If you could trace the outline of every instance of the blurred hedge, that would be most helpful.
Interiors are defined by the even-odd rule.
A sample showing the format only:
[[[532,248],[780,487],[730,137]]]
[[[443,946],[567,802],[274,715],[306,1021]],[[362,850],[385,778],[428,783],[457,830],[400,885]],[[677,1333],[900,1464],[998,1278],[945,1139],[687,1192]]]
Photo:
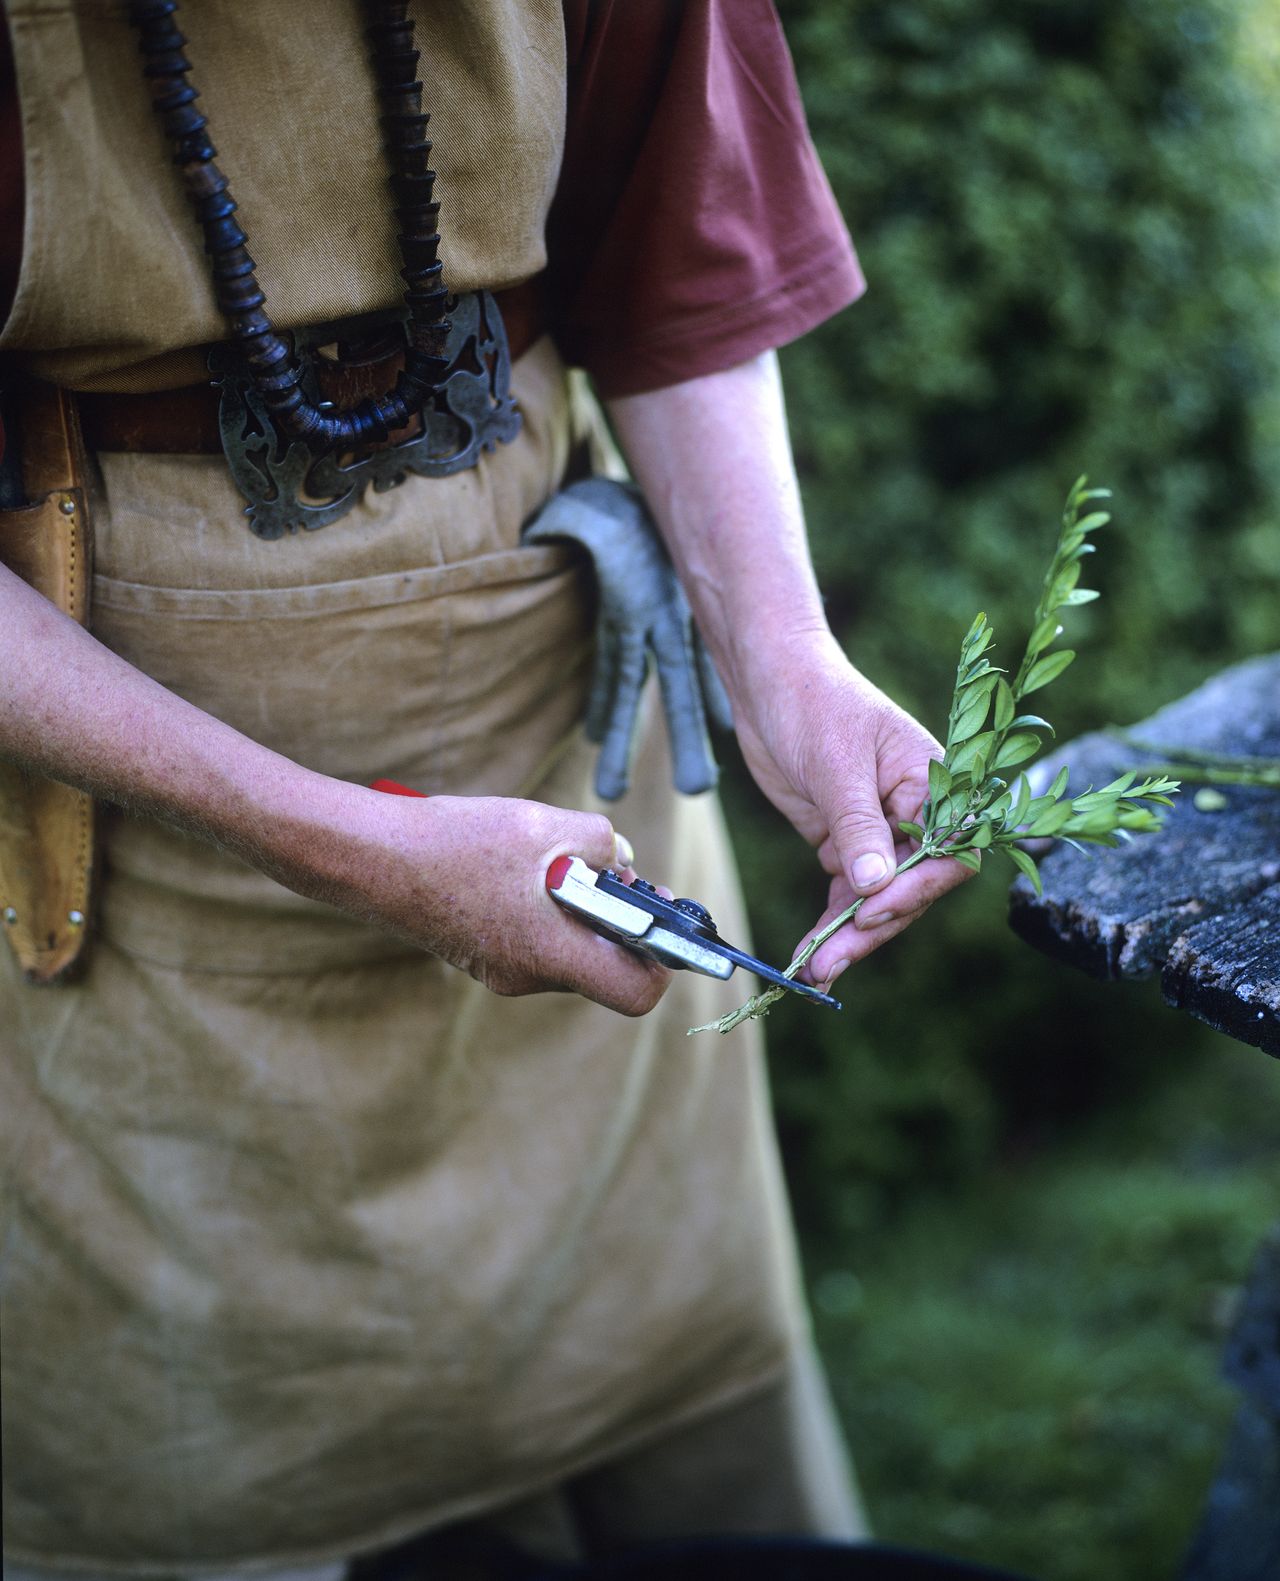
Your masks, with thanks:
[[[944,719],[957,640],[978,607],[988,610],[1007,654],[1020,642],[1063,493],[1080,471],[1115,489],[1116,524],[1102,536],[1091,580],[1104,599],[1072,614],[1078,663],[1044,698],[1060,733],[1139,718],[1234,658],[1280,645],[1280,456],[1277,451],[1280,112],[1272,95],[1270,5],[1254,0],[781,0],[780,7],[820,150],[871,282],[867,299],[784,354],[784,375],[815,552],[834,621],[858,665],[937,731]],[[843,1233],[867,1224],[912,1182],[953,1179],[1002,1148],[1031,1142],[1083,1111],[1137,1092],[1181,1059],[1205,1056],[1195,1028],[1140,991],[1093,985],[1021,947],[1004,927],[1003,871],[983,876],[841,984],[849,1007],[840,1019],[793,1005],[770,1019],[774,1073],[789,1164],[809,1220]],[[737,772],[727,786],[762,951],[782,959],[823,904],[812,862]]]

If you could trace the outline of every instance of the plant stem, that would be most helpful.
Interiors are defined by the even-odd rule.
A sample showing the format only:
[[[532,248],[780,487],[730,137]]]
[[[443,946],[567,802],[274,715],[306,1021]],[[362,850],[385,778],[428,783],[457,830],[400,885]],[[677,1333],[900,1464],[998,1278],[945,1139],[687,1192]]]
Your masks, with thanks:
[[[754,996],[736,1009],[718,1020],[689,1029],[687,1035],[714,1030],[726,1035],[744,1020],[761,1017],[773,1003],[785,996],[786,990],[775,985]],[[868,897],[861,896],[817,933],[794,958],[782,975],[792,979],[827,940],[854,918]],[[944,850],[928,845],[923,845],[895,868],[895,877],[915,866],[927,857],[947,854]]]

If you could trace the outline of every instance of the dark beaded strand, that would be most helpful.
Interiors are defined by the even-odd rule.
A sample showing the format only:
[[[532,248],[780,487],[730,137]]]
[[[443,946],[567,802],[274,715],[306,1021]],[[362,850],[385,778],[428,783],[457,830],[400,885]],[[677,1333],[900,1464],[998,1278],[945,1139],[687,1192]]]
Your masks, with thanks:
[[[194,105],[199,93],[186,79],[191,67],[183,51],[186,41],[176,24],[177,0],[132,0],[129,19],[138,31],[147,83],[204,235],[217,303],[244,355],[253,382],[280,433],[319,454],[384,441],[392,430],[403,427],[432,395],[449,364],[443,352],[451,326],[445,314],[447,299],[439,256],[438,212],[422,96],[407,0],[362,0],[380,99],[384,149],[390,166],[409,325],[404,368],[390,394],[365,400],[349,411],[323,410],[303,393],[300,366],[270,320],[225,175],[218,169],[206,119]]]

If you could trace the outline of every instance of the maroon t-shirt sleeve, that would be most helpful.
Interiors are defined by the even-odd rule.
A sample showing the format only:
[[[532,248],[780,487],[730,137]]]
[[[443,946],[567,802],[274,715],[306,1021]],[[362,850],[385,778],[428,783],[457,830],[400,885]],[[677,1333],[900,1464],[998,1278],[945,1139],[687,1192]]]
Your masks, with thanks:
[[[640,393],[727,368],[796,338],[857,298],[865,287],[854,250],[809,137],[793,69],[772,0],[565,0],[569,93],[565,159],[548,226],[548,292],[553,329],[566,360],[586,368],[605,397]]]

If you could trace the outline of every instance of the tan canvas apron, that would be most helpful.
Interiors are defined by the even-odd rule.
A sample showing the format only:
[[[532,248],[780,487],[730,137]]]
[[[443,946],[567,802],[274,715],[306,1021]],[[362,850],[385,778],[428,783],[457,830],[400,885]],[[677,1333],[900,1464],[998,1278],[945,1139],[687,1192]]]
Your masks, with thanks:
[[[567,995],[501,1001],[429,956],[287,891],[218,851],[116,813],[106,827],[101,928],[88,978],[76,988],[36,992],[0,966],[0,1105],[4,1166],[0,1241],[5,1549],[13,1561],[155,1572],[323,1559],[510,1500],[755,1391],[777,1375],[802,1325],[756,1045],[750,1039],[685,1041],[684,1029],[733,1003],[739,988],[683,975],[656,1013],[634,1024]],[[591,618],[584,577],[555,550],[518,548],[519,525],[560,484],[576,447],[563,370],[544,341],[515,370],[525,431],[470,473],[371,496],[341,524],[271,545],[252,538],[220,459],[104,456],[94,628],[103,641],[201,707],[314,768],[354,780],[389,774],[427,790],[529,795],[586,808],[591,764],[578,732]],[[661,740],[652,732],[618,821],[636,841],[644,870],[709,902],[729,935],[743,930],[715,804],[673,800]],[[37,139],[26,151],[30,176],[48,151]],[[52,257],[53,237],[38,230],[27,241]]]

